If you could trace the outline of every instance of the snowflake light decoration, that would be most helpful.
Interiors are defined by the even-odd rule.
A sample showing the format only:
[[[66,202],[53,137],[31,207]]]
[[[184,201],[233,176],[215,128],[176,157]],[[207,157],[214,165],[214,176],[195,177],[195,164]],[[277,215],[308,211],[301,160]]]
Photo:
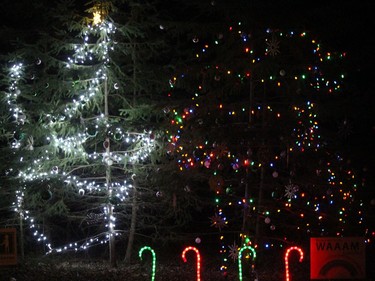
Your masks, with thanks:
[[[290,182],[289,184],[285,186],[285,194],[284,196],[291,200],[293,198],[296,196],[296,192],[298,192],[299,188],[298,186],[293,184]]]
[[[233,244],[228,246],[229,248],[229,257],[234,261],[232,262],[236,262],[238,258],[239,252],[239,248],[235,241]]]
[[[27,139],[27,141],[25,147],[26,150],[30,150],[30,151],[34,150],[34,141],[33,136],[29,136]]]
[[[280,42],[278,41],[274,35],[273,35],[271,39],[270,40],[266,42],[267,46],[266,52],[272,56],[275,56],[280,53],[279,46]]]
[[[210,218],[211,222],[211,226],[218,228],[220,231],[221,229],[222,228],[227,226],[227,223],[225,219],[217,214],[216,212],[215,215],[211,217]]]

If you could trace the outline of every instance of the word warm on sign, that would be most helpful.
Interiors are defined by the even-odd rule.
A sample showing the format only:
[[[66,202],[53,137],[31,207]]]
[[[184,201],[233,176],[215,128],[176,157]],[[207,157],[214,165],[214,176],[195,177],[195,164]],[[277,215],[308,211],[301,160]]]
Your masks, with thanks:
[[[310,238],[310,259],[311,273],[310,275],[311,279],[360,279],[365,278],[365,244],[363,238],[353,237],[339,238],[334,237],[330,238]]]

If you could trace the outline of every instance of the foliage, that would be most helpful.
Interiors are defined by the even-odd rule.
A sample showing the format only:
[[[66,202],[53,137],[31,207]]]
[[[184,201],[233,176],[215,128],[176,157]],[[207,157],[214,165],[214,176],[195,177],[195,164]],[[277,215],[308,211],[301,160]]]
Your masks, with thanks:
[[[53,24],[41,26],[34,42],[20,41],[14,51],[8,55],[3,77],[3,96],[9,110],[4,119],[4,129],[9,132],[4,142],[11,146],[12,158],[9,162],[10,178],[17,183],[17,188],[9,188],[17,197],[16,210],[22,213],[51,251],[60,250],[54,246],[69,243],[65,250],[82,249],[107,241],[113,235],[127,239],[134,209],[138,214],[136,226],[138,232],[156,239],[161,237],[169,230],[184,224],[190,219],[185,209],[196,204],[193,199],[188,204],[179,206],[167,199],[175,196],[174,185],[177,181],[162,181],[169,172],[157,172],[168,167],[168,160],[165,153],[163,124],[165,117],[160,104],[167,85],[163,70],[166,64],[157,56],[166,57],[163,30],[155,23],[157,15],[152,2],[140,5],[135,1],[114,1],[101,12],[102,22],[95,25],[91,19],[93,11],[104,2],[96,1],[87,4],[87,9],[70,0],[58,2],[50,7],[50,12],[44,15],[45,21]],[[157,191],[163,193],[162,197],[156,196]],[[179,199],[192,198],[192,194]],[[76,240],[76,245],[68,240]],[[150,230],[158,230],[153,234]]]

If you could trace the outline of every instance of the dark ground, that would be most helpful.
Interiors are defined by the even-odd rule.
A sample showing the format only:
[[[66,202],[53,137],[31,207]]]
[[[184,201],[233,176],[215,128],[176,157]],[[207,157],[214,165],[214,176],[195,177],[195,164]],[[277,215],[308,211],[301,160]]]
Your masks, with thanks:
[[[150,251],[145,251],[140,259],[138,255],[141,246],[137,245],[134,248],[131,261],[128,265],[123,262],[125,254],[121,243],[117,249],[117,268],[111,268],[109,261],[109,253],[106,245],[91,248],[86,251],[56,253],[45,255],[45,251],[34,247],[25,253],[25,257],[22,262],[19,255],[18,264],[13,266],[0,266],[0,281],[147,281],[151,279],[152,256]],[[174,243],[166,245],[151,245],[156,255],[156,272],[155,281],[196,281],[196,255],[192,250],[186,253],[187,263],[183,262],[181,255],[186,244]],[[266,250],[258,250],[255,262],[255,271],[257,275],[252,274],[251,264],[252,264],[251,256],[247,259],[243,258],[243,281],[259,281],[285,281],[284,249],[273,248]],[[223,260],[216,247],[211,247],[208,240],[205,245],[192,245],[198,247],[201,258],[201,281],[239,281],[238,270],[238,262],[230,259],[225,265],[229,268],[225,277],[220,270]],[[307,246],[301,247],[306,251],[303,261],[299,262],[299,255],[295,252],[289,256],[290,272],[291,281],[305,281],[310,280],[310,258]],[[368,247],[366,254],[366,263],[367,279],[357,281],[375,281],[375,254],[373,247]],[[337,279],[333,281],[344,281]]]
[[[138,281],[151,280],[151,265],[138,264],[128,265],[127,266],[121,265],[116,268],[111,269],[106,262],[93,262],[89,263],[80,261],[78,262],[45,263],[41,262],[35,263],[27,263],[14,267],[4,268],[0,269],[0,281],[52,281],[56,280],[63,281],[121,281],[127,280]],[[196,280],[195,264],[184,265],[166,264],[164,265],[158,265],[156,273],[155,280],[173,281]],[[201,279],[205,281],[234,280],[238,280],[238,272],[229,272],[226,278],[220,273],[217,267],[209,267],[204,265],[201,274]],[[282,275],[270,271],[265,278],[259,276],[259,280],[265,280],[274,281],[283,279]],[[244,275],[244,281],[253,280],[248,277]]]
[[[100,260],[68,258],[62,256],[50,257],[26,258],[24,262],[14,266],[0,267],[0,281],[103,281],[123,281],[127,280],[136,281],[140,281],[151,280],[151,257],[149,258],[145,255],[143,261],[135,261],[129,265],[119,262],[117,268],[111,268],[109,264],[108,260]],[[155,281],[182,281],[197,280],[196,271],[196,261],[193,253],[187,257],[187,263],[182,262],[181,257],[171,258],[167,261],[157,261]],[[227,276],[223,276],[219,269],[219,265],[218,261],[210,260],[206,257],[202,257],[202,261],[201,280],[205,281],[238,280],[238,264],[233,262],[230,263]],[[266,268],[259,269],[258,273],[258,280],[278,281],[284,279],[284,274],[283,269],[278,266],[274,265]],[[255,280],[251,275],[251,270],[249,264],[243,266],[243,281]],[[299,272],[294,272],[293,274],[303,275],[303,269],[299,266]]]
[[[27,258],[24,262],[14,266],[0,267],[0,281],[107,281],[140,281],[151,280],[151,258],[146,258],[146,254],[143,261],[135,261],[129,265],[119,262],[117,268],[111,268],[107,260],[98,260],[70,257],[59,256],[51,257],[47,256],[35,258]],[[195,268],[196,266],[194,255],[187,257],[188,261],[184,264],[180,257],[173,259],[172,257],[167,261],[157,261],[155,281],[182,281],[197,280]],[[275,262],[271,254],[270,257],[257,266],[257,278],[251,274],[251,270],[249,265],[243,265],[243,281],[285,281],[285,275],[284,266],[281,261]],[[206,257],[202,257],[201,281],[210,281],[239,280],[238,271],[238,264],[233,262],[230,263],[227,276],[223,276],[219,269],[219,261],[211,260]],[[300,264],[296,260],[291,267],[290,278],[292,280],[304,281],[309,280],[309,270],[307,261]],[[368,278],[361,281],[375,281],[374,276],[368,276]]]

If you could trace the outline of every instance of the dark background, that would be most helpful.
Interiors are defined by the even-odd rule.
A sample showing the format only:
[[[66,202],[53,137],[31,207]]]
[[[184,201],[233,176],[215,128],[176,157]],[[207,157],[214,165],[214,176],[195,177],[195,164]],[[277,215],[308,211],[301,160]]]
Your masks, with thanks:
[[[319,36],[324,44],[328,44],[334,50],[347,52],[349,60],[352,66],[352,76],[356,77],[360,89],[366,89],[372,82],[374,58],[374,30],[375,22],[374,18],[375,2],[370,0],[360,1],[303,1],[285,0],[281,1],[269,0],[235,0],[231,1],[223,0],[201,0],[214,2],[218,5],[228,5],[228,9],[251,19],[255,26],[268,26],[272,28],[303,28]],[[0,6],[0,22],[1,26],[15,27],[31,31],[39,25],[44,13],[48,13],[48,8],[55,1],[42,0],[35,2],[23,0],[3,0]],[[1,46],[8,43],[6,41],[13,39],[17,36],[17,32],[8,34],[6,30],[2,30]],[[82,3],[86,1],[79,0],[75,1]]]

